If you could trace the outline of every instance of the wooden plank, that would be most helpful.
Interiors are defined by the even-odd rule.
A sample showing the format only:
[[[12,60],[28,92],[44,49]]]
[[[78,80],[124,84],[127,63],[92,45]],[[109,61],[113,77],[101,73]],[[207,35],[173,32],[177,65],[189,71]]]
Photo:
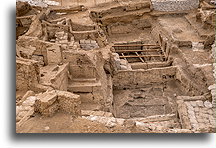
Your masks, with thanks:
[[[166,57],[168,57],[170,52],[170,44],[167,43],[166,50],[165,55],[166,53]]]
[[[161,47],[162,51],[165,51],[166,46],[166,42],[162,41],[162,46]]]
[[[27,16],[24,16],[16,17],[17,20],[24,19],[30,19],[34,17],[36,15],[31,15]]]
[[[162,38],[160,34],[159,35],[159,44],[161,47],[162,43]]]
[[[159,45],[153,44],[129,44],[121,45],[123,44],[119,45],[113,45],[113,47],[135,47],[148,46],[152,46],[161,47]]]
[[[139,58],[141,61],[141,62],[145,63],[145,61],[141,58],[143,57],[139,57]],[[138,56],[140,55],[136,52],[134,53]]]
[[[166,51],[165,53],[167,46],[167,44],[163,39],[162,43],[162,47],[161,47],[163,55],[165,56],[165,61],[167,58]],[[164,58],[161,58],[162,61],[164,61]]]
[[[161,51],[161,49],[151,49],[137,50],[128,50],[122,49],[124,50],[119,49],[114,51],[118,53],[123,52],[154,52]]]
[[[166,57],[163,55],[138,55],[140,56],[134,55],[129,55],[125,56],[118,56],[121,58],[132,58],[145,57]]]
[[[125,55],[122,53],[121,53],[125,60],[127,60],[125,56],[124,58]]]

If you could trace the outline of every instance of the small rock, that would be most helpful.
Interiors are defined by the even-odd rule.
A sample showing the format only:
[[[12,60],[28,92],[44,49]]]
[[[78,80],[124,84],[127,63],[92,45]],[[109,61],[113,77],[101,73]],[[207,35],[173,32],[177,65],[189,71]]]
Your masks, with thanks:
[[[46,131],[48,131],[50,129],[49,126],[47,126],[43,129]]]
[[[194,107],[197,105],[195,101],[190,101],[190,104]]]
[[[121,65],[120,64],[121,70],[127,70],[127,66]]]
[[[201,107],[205,106],[203,105],[203,101],[199,101],[201,100],[197,101],[196,100],[196,104]]]
[[[216,84],[212,85],[211,84],[208,88],[208,90],[216,89]]]
[[[204,104],[205,107],[208,108],[212,108],[212,104],[208,101],[205,101]]]
[[[128,63],[126,60],[122,59],[120,60],[120,64],[126,66]]]

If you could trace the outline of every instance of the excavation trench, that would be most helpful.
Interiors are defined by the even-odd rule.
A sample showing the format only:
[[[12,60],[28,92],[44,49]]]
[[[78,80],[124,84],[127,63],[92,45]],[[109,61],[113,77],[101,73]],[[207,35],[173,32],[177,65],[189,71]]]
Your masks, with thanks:
[[[101,122],[110,128],[117,125],[132,131],[132,127],[139,131],[150,132],[162,131],[167,133],[171,129],[178,129],[182,133],[184,128],[187,132],[210,131],[215,123],[213,119],[214,92],[213,59],[210,55],[210,47],[214,41],[214,33],[212,21],[213,17],[212,13],[201,8],[196,11],[187,9],[195,9],[197,5],[181,7],[182,11],[172,3],[172,9],[176,8],[176,11],[167,11],[160,8],[157,1],[110,1],[104,4],[94,4],[94,8],[81,5],[64,7],[54,6],[43,9],[39,7],[31,7],[27,3],[19,5],[26,8],[26,12],[21,8],[17,10],[18,15],[16,21],[17,26],[16,59],[16,82],[17,104],[17,123],[20,128],[30,118],[37,123],[39,116],[45,116],[45,120],[57,120],[49,117],[59,116],[59,112],[65,114],[65,120],[69,116],[82,122],[83,119]],[[64,1],[63,5],[77,2],[71,1]],[[197,3],[197,1],[190,0],[187,4]],[[202,121],[202,116],[207,119]],[[164,7],[170,6],[165,3]],[[83,1],[83,4],[90,4]],[[205,129],[203,124],[207,125]]]

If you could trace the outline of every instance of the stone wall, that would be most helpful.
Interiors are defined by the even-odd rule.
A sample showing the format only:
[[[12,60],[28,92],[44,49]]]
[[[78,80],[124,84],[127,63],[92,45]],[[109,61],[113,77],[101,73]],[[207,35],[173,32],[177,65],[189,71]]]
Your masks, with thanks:
[[[117,89],[126,88],[136,88],[141,87],[148,84],[155,83],[162,83],[174,78],[175,78],[176,72],[176,67],[169,67],[165,68],[157,68],[146,70],[129,70],[131,71],[125,70],[119,71],[114,75],[113,82],[114,88],[119,88]]]
[[[154,10],[163,11],[182,11],[194,9],[198,8],[199,4],[199,0],[151,0],[152,4]]]

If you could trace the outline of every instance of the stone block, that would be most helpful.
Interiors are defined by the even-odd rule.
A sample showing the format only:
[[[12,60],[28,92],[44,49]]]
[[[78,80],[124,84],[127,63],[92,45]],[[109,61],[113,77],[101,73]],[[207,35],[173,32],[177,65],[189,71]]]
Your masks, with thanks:
[[[81,103],[80,96],[69,92],[63,91],[59,91],[57,92],[58,96],[59,108],[61,111],[75,115],[79,115],[81,114],[80,105]]]
[[[36,107],[36,111],[37,110],[42,113],[42,112],[53,104],[54,104],[54,103],[57,99],[57,93],[56,95],[55,91],[50,91],[52,92],[46,92],[42,94],[39,94],[37,97],[37,99],[35,103]]]
[[[52,116],[55,112],[56,114],[56,112],[59,108],[59,104],[56,102],[54,103],[42,111],[40,113],[45,116]]]

